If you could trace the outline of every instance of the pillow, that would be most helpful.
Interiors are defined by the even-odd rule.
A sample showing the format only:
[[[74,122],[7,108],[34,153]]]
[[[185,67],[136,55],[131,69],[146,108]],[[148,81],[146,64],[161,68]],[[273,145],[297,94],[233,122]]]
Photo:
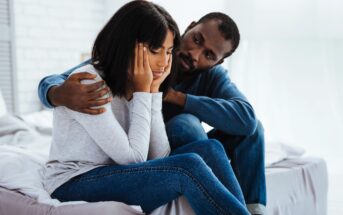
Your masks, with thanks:
[[[0,117],[1,117],[7,114],[7,110],[3,96],[2,97],[1,88],[0,90]]]

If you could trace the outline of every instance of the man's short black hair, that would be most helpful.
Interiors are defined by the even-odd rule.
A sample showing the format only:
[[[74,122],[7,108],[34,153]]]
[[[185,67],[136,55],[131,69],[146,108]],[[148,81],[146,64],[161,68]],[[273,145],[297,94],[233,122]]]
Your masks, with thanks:
[[[240,39],[240,34],[237,26],[235,22],[227,15],[223,13],[219,12],[213,12],[207,14],[201,18],[200,19],[197,23],[203,23],[212,20],[217,20],[219,23],[218,27],[220,31],[226,40],[231,40],[232,44],[232,50],[224,56],[226,57],[230,56],[236,49],[238,47]]]

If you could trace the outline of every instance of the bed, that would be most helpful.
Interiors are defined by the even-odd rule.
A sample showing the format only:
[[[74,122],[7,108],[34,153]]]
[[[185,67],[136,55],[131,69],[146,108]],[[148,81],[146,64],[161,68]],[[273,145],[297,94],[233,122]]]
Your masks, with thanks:
[[[24,116],[20,119],[2,111],[0,117],[0,215],[69,215],[76,214],[91,215],[95,214],[110,215],[116,214],[125,215],[134,215],[143,214],[139,206],[131,206],[118,202],[100,202],[96,203],[76,202],[61,203],[51,198],[43,188],[41,182],[40,170],[47,158],[50,145],[51,133],[48,122],[52,120],[51,114],[46,112]],[[302,157],[303,151],[280,143],[267,144],[266,155],[267,197],[268,201],[267,210],[269,215],[301,215],[305,214],[320,215],[326,215],[328,185],[327,172],[325,161],[319,158]],[[194,213],[185,198],[181,197],[176,200],[155,210],[152,214],[179,215],[193,215]]]

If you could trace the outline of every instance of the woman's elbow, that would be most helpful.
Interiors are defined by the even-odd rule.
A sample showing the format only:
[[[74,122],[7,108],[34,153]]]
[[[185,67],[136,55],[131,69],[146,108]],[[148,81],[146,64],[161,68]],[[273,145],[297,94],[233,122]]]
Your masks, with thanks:
[[[141,153],[136,153],[132,152],[128,154],[126,155],[128,156],[123,156],[122,158],[115,161],[117,164],[122,165],[126,165],[140,163],[147,161],[147,156],[142,155]]]

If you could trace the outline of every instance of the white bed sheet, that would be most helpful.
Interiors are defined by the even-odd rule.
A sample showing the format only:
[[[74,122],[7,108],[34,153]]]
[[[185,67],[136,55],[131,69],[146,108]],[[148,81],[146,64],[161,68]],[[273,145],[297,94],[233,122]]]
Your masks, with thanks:
[[[267,190],[267,210],[269,215],[305,215],[309,214],[314,215],[325,215],[327,211],[328,177],[326,164],[323,159],[317,158],[301,157],[303,158],[296,158],[288,159],[273,165],[273,166],[266,168]]]

